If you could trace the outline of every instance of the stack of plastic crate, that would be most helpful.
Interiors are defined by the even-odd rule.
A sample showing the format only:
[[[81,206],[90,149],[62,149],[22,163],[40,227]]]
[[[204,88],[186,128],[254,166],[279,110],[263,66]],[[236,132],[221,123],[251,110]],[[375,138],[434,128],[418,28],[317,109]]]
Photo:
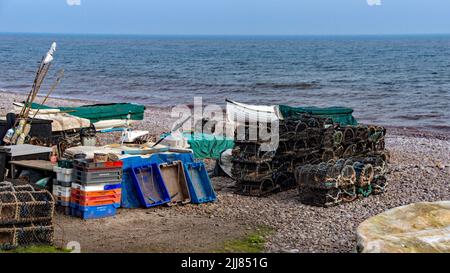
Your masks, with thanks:
[[[84,219],[93,219],[114,216],[118,207],[120,207],[121,197],[122,165],[122,161],[95,162],[88,160],[74,160],[75,174],[75,181],[72,185],[70,202],[71,214]]]
[[[58,166],[53,167],[57,178],[53,182],[53,187],[52,192],[56,203],[56,207],[57,211],[61,212],[67,215],[70,215],[70,204],[71,188],[74,177],[73,161],[65,160],[58,161]]]

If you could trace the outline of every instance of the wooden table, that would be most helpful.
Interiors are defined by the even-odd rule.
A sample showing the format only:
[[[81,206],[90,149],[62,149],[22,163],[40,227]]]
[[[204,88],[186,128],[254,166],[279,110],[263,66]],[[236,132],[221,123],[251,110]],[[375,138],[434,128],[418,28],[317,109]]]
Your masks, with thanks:
[[[53,167],[56,165],[53,165],[50,161],[40,160],[23,160],[19,161],[10,161],[11,167],[11,176],[13,179],[16,178],[17,172],[19,170],[27,170],[31,171],[45,175],[50,176],[48,175],[54,176],[53,171]],[[35,181],[30,181],[30,183],[33,183],[37,181]]]
[[[40,160],[22,160],[20,161],[10,161],[10,164],[14,167],[19,167],[33,169],[45,171],[49,171],[53,172],[53,168],[54,166],[50,161]]]
[[[20,145],[0,146],[0,180],[3,180],[5,178],[10,177],[10,175],[6,175],[7,173],[11,174],[11,166],[10,162],[13,161],[36,160],[48,160],[52,151],[52,149],[48,147],[44,147],[40,146],[25,144]]]

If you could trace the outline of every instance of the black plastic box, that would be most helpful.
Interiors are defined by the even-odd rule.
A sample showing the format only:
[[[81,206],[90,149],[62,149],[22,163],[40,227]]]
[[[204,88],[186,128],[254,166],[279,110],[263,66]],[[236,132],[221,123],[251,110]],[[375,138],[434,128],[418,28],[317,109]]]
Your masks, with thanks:
[[[31,129],[29,135],[31,137],[48,138],[52,136],[52,120],[34,119],[33,119],[31,123]],[[5,132],[9,129],[5,128],[6,126],[6,120],[0,120],[0,132]]]

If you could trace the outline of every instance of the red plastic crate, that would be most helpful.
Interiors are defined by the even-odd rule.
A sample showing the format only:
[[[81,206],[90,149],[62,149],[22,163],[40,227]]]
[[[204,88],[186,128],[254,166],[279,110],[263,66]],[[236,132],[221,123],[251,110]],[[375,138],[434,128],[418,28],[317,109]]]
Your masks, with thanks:
[[[72,196],[71,201],[71,203],[73,203],[77,204],[81,206],[95,206],[110,205],[115,204],[120,205],[120,197],[116,198],[109,198],[93,200],[89,200],[82,199],[76,196]]]
[[[79,189],[76,189],[72,188],[71,190],[71,194],[76,195],[84,196],[89,197],[101,197],[105,196],[118,195],[120,196],[122,191],[121,189],[105,190],[99,191],[83,191]]]

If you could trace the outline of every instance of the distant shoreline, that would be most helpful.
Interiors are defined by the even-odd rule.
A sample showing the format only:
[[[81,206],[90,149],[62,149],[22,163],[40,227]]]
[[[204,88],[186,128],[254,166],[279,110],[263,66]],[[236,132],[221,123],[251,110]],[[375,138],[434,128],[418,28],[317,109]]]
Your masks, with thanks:
[[[447,130],[434,130],[411,127],[394,126],[384,125],[388,130],[388,136],[393,135],[426,138],[433,138],[443,140],[450,140],[450,137]],[[144,104],[146,107],[145,116],[146,116],[143,122],[150,121],[157,124],[155,131],[166,132],[170,125],[170,108]],[[0,114],[2,119],[10,111],[12,111],[12,102],[22,102],[26,97],[24,93],[16,92],[6,91],[0,93]],[[51,96],[47,103],[48,105],[67,106],[77,106],[85,104],[92,104],[111,103],[107,101],[89,100],[65,98],[62,98]],[[39,98],[45,97],[42,95],[38,95]],[[40,99],[36,102],[39,103]]]

